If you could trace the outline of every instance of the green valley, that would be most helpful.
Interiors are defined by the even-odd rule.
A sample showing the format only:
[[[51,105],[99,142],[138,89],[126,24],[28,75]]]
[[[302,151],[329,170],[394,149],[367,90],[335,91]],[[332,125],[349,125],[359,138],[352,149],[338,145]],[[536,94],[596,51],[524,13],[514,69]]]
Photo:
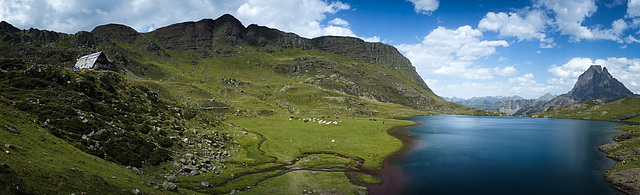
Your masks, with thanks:
[[[127,26],[112,24],[97,27],[91,32],[79,32],[73,35],[37,29],[20,30],[3,21],[0,36],[0,112],[0,135],[2,172],[0,194],[97,193],[124,194],[141,192],[145,194],[192,193],[350,193],[366,192],[362,184],[380,182],[376,179],[359,171],[380,168],[384,159],[402,147],[401,142],[386,133],[389,129],[414,123],[397,119],[411,116],[435,114],[492,114],[445,101],[434,94],[417,74],[410,62],[391,46],[380,43],[368,43],[356,38],[338,37],[301,38],[297,35],[255,25],[245,27],[231,15],[225,15],[215,20],[208,19],[171,25],[149,33],[139,33]],[[77,57],[99,51],[105,52],[118,68],[118,72],[72,68]]]

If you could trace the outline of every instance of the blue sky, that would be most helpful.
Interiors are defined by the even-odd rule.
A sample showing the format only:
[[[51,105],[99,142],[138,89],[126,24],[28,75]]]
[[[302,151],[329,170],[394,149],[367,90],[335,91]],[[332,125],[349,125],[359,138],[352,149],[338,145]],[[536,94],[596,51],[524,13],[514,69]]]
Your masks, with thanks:
[[[82,30],[89,31],[99,24],[118,23],[128,25],[141,32],[146,32],[174,23],[218,17],[228,12],[240,19],[245,26],[253,23],[295,33],[308,38],[329,35],[351,36],[374,42],[381,42],[395,46],[409,59],[423,78],[436,94],[449,97],[502,96],[520,95],[526,98],[536,98],[546,93],[561,94],[570,90],[579,75],[592,64],[604,65],[613,76],[635,93],[640,93],[640,0],[533,0],[493,1],[471,0],[399,0],[395,1],[379,0],[368,1],[362,0],[238,0],[234,1],[218,0],[124,0],[102,1],[68,0],[34,0],[30,1],[4,0],[0,2],[0,18],[22,29],[35,28],[53,30],[72,34]]]

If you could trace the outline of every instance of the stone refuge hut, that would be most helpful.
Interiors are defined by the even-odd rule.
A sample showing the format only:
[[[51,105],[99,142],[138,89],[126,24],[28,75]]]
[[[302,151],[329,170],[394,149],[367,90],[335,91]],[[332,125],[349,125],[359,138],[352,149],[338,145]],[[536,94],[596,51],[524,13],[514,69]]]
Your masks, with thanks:
[[[114,65],[112,60],[107,57],[105,53],[101,52],[96,52],[79,58],[73,68],[80,69],[106,70],[117,71],[117,67]]]

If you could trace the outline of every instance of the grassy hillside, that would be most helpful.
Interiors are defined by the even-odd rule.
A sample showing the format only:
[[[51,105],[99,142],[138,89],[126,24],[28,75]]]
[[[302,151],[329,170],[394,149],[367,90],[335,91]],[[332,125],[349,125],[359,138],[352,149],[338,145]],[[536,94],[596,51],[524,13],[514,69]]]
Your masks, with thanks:
[[[491,114],[444,101],[431,91],[407,60],[392,47],[379,43],[367,43],[355,38],[332,37],[310,40],[275,30],[253,25],[246,28],[232,19],[224,16],[218,19],[172,25],[150,33],[140,34],[123,25],[107,25],[73,35],[33,29],[0,33],[0,112],[0,136],[0,143],[4,144],[1,163],[7,163],[2,168],[3,194],[24,193],[44,194],[93,192],[114,194],[129,193],[136,189],[146,194],[185,193],[227,193],[234,191],[253,193],[301,193],[306,191],[325,193],[359,193],[367,190],[354,184],[375,183],[380,181],[357,171],[378,168],[386,157],[401,147],[401,143],[386,133],[390,128],[413,124],[396,118],[432,114]],[[104,51],[122,71],[116,72],[70,69],[77,57],[97,51]],[[338,123],[319,124],[320,120]],[[281,186],[285,180],[291,185]],[[21,134],[12,133],[17,128]]]
[[[610,103],[604,104],[598,102],[594,100],[586,101],[575,104],[563,106],[554,106],[548,109],[548,111],[544,113],[534,115],[539,117],[562,118],[582,119],[593,120],[618,121],[623,121],[640,123],[640,106],[640,98],[636,97],[630,97],[628,98],[624,98]]]

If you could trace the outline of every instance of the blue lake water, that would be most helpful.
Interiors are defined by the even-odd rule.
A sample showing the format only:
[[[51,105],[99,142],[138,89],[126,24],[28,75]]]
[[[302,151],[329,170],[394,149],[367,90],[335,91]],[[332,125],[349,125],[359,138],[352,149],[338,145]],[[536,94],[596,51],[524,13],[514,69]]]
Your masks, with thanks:
[[[409,118],[422,124],[408,128],[414,144],[409,150],[389,159],[390,166],[395,167],[403,172],[406,180],[402,189],[401,194],[621,194],[603,180],[603,174],[614,165],[615,161],[606,158],[605,154],[597,150],[597,146],[614,141],[611,137],[622,132],[613,128],[624,123],[593,121],[516,117],[497,117],[442,115]]]

